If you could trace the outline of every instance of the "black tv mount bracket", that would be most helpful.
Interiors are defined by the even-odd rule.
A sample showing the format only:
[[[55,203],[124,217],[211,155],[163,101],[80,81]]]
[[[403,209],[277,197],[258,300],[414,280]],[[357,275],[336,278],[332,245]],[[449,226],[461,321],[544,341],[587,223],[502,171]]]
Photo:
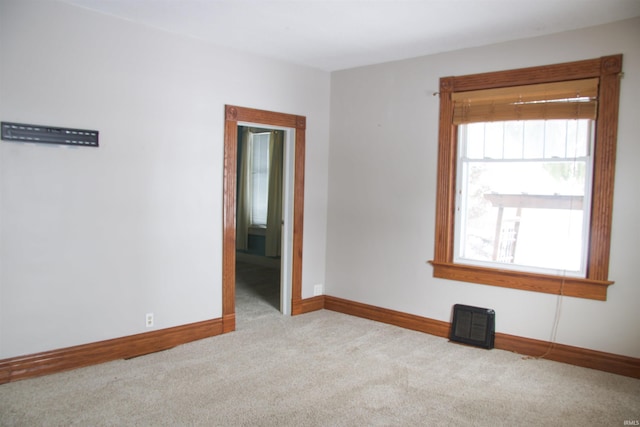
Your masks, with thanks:
[[[90,147],[99,147],[99,132],[94,130],[88,130],[35,125],[3,122],[1,124],[1,140],[22,142],[55,144]]]

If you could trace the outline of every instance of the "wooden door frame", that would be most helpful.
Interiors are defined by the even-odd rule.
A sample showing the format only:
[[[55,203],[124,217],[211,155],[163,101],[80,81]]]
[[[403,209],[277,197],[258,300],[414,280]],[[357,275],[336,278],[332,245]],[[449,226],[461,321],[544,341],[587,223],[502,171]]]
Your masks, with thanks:
[[[303,229],[305,145],[306,117],[229,105],[225,105],[224,162],[223,189],[223,249],[222,272],[222,313],[223,333],[235,331],[235,274],[236,252],[236,211],[238,122],[275,126],[295,129],[294,156],[293,236],[292,246],[291,309],[292,315],[302,314],[301,284],[302,280],[302,251]]]

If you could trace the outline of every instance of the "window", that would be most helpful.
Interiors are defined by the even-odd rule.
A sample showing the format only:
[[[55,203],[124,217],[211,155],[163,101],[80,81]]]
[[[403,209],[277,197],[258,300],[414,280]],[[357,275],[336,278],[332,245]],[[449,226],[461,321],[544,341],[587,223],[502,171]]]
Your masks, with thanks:
[[[472,123],[459,126],[457,194],[456,203],[456,241],[455,262],[498,268],[577,276],[585,276],[586,243],[588,239],[589,199],[585,200],[591,189],[591,162],[592,120],[536,120],[532,121],[508,121]]]
[[[542,292],[605,300],[607,286],[613,283],[608,278],[609,250],[620,72],[622,55],[597,59],[539,67],[441,79],[436,238],[433,264],[435,277]]]
[[[251,171],[251,202],[250,225],[266,227],[267,221],[268,196],[269,192],[269,150],[270,132],[264,132],[262,133],[253,133],[249,144]]]

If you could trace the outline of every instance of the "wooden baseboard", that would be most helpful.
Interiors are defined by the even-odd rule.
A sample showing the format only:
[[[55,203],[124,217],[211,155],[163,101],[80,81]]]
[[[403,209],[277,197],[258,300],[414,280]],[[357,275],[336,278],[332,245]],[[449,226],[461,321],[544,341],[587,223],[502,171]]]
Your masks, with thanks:
[[[448,337],[450,327],[449,323],[409,314],[401,312],[360,303],[329,296],[325,296],[325,309],[339,312],[385,323],[442,337]]]
[[[325,296],[323,295],[313,297],[304,299],[294,300],[292,303],[292,315],[297,315],[319,310],[323,309],[325,306]]]
[[[501,349],[536,358],[542,356],[546,359],[617,374],[640,379],[640,359],[560,344],[553,344],[549,342],[520,337],[496,332],[495,339],[495,347]]]
[[[553,344],[543,341],[499,333],[495,334],[495,348],[515,352],[526,356],[537,357],[544,355],[545,359],[603,371],[635,378],[640,378],[640,359],[560,344]],[[351,301],[325,295],[324,302],[324,308],[329,310],[377,321],[442,337],[448,338],[450,334],[450,323]]]
[[[168,349],[178,345],[205,338],[223,334],[223,324],[221,318],[205,321],[103,341],[82,345],[0,360],[0,384],[97,364],[120,359],[126,359]]]
[[[97,364],[119,359],[126,359],[167,349],[189,342],[218,335],[235,330],[235,314],[221,318],[150,332],[93,343],[7,359],[0,360],[0,384]],[[548,342],[499,333],[495,335],[495,348],[535,357],[543,356],[547,359],[640,379],[640,359],[623,356],[560,344],[552,344]],[[325,309],[381,322],[446,338],[449,336],[450,323],[329,296],[318,296],[293,302],[292,309],[294,315]]]
[[[222,320],[222,333],[227,333],[235,331],[235,324],[236,322],[235,313],[231,313],[233,314],[229,314],[223,315]]]

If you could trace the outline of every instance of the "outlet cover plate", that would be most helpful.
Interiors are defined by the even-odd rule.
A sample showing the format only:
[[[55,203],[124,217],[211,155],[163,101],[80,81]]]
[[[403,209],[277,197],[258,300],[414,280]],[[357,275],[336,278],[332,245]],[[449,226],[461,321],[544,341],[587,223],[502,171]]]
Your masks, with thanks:
[[[146,328],[153,327],[154,323],[154,317],[153,313],[147,313],[145,319],[146,317]]]

